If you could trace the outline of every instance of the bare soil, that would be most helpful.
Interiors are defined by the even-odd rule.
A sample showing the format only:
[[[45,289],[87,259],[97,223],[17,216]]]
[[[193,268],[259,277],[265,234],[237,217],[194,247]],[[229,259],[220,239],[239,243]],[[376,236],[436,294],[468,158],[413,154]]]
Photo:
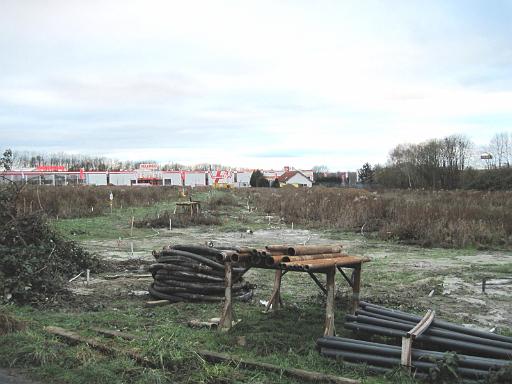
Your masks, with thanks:
[[[369,256],[374,260],[363,267],[362,298],[368,301],[421,313],[427,309],[434,308],[440,317],[487,329],[498,327],[512,328],[512,285],[500,280],[511,275],[512,253],[469,250],[429,249],[370,240],[360,235],[339,235],[340,240],[332,240],[332,234],[302,229],[276,229],[256,230],[252,233],[242,232],[223,232],[214,227],[204,228],[193,227],[170,231],[161,229],[157,235],[134,239],[85,241],[84,245],[90,250],[98,253],[105,258],[123,264],[114,272],[92,277],[88,286],[81,277],[70,284],[74,292],[81,295],[99,294],[105,302],[117,298],[138,297],[142,300],[149,298],[145,294],[152,278],[137,278],[146,273],[147,266],[153,259],[151,251],[169,244],[186,243],[204,244],[211,241],[215,244],[226,244],[260,246],[268,244],[326,244],[341,243],[348,254]],[[321,297],[320,291],[304,274],[288,274],[283,281],[283,297],[297,305],[311,300],[316,301]],[[268,299],[272,286],[272,271],[250,270],[246,276],[248,280],[257,284],[255,295],[256,302]],[[338,296],[343,305],[349,298],[349,288],[340,277],[338,281]],[[502,285],[489,285],[483,294],[481,287],[484,276]],[[125,275],[114,279],[108,279],[104,276],[116,273]]]

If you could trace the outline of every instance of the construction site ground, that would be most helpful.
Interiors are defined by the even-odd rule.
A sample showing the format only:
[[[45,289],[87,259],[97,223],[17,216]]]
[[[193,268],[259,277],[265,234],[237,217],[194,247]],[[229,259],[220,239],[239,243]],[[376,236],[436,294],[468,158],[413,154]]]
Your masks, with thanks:
[[[408,383],[413,381],[399,372],[386,376],[369,374],[364,366],[356,368],[320,356],[315,347],[315,340],[322,336],[324,321],[324,295],[305,273],[289,273],[283,278],[282,293],[285,308],[275,313],[263,313],[265,301],[270,297],[274,272],[270,270],[250,270],[244,277],[256,286],[253,299],[247,303],[235,303],[235,318],[243,320],[227,333],[188,327],[191,319],[204,320],[220,316],[222,303],[177,303],[165,306],[149,308],[143,304],[150,299],[147,289],[152,280],[146,267],[154,261],[151,251],[169,244],[223,244],[261,246],[269,244],[326,244],[341,243],[348,254],[368,256],[373,260],[363,266],[361,299],[378,304],[422,314],[428,309],[434,309],[441,318],[510,335],[512,327],[512,285],[499,284],[512,275],[512,253],[503,251],[481,251],[473,249],[430,249],[374,240],[357,233],[343,233],[327,229],[294,228],[275,217],[254,214],[240,222],[234,216],[223,225],[182,228],[155,228],[131,229],[127,217],[62,220],[55,225],[64,233],[111,263],[108,272],[92,273],[88,283],[84,274],[69,284],[70,292],[59,300],[37,308],[12,306],[6,307],[15,317],[27,322],[26,330],[8,335],[0,350],[0,366],[19,365],[21,359],[30,374],[40,382],[157,383],[175,382],[194,383],[294,383],[298,381],[274,373],[246,370],[222,364],[211,365],[199,358],[193,351],[204,349],[241,356],[268,363],[360,379],[366,383]],[[122,350],[133,350],[160,364],[161,368],[142,367],[123,355],[106,356],[83,345],[70,346],[44,332],[43,326],[59,326],[89,336],[98,336],[91,329],[96,327],[127,332],[139,337],[133,341],[104,339],[106,343]],[[351,290],[342,278],[338,276],[335,327],[338,335],[355,336],[343,328],[344,316],[349,310]],[[490,283],[482,294],[482,281],[485,277]]]

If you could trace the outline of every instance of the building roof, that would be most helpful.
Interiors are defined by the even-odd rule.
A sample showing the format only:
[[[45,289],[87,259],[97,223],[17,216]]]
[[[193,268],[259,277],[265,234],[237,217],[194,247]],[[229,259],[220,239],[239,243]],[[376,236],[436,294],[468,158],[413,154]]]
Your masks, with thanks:
[[[296,170],[294,171],[289,171],[285,172],[281,175],[277,177],[277,178],[279,182],[283,182],[285,183],[294,176],[298,174],[302,175],[304,177],[309,180],[302,172]]]

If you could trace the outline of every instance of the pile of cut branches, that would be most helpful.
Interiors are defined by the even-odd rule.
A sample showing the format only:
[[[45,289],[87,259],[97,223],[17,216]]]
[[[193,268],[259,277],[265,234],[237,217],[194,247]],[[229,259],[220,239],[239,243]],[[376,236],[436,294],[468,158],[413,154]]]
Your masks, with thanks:
[[[99,260],[74,242],[66,240],[54,231],[49,225],[44,212],[39,211],[28,214],[24,214],[17,211],[16,204],[20,191],[16,184],[0,185],[0,302],[11,301],[31,304],[42,303],[55,300],[58,295],[64,291],[64,287],[69,278],[86,269],[96,270],[101,266]]]

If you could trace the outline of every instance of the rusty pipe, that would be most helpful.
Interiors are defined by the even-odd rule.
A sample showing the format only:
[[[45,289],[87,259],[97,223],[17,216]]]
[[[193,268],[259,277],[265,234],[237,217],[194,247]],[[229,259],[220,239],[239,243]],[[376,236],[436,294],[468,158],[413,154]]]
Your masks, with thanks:
[[[251,262],[252,255],[250,254],[243,254],[237,253],[231,256],[231,261],[234,262],[246,263]]]
[[[236,251],[232,250],[222,250],[216,257],[217,261],[220,262],[229,262],[234,260],[232,259],[234,255],[238,255]]]
[[[264,259],[266,267],[267,266],[277,266],[284,258],[288,258],[288,256],[282,255],[278,255],[274,256],[269,256]]]
[[[268,251],[272,252],[276,252],[287,253],[289,246],[287,245],[269,245],[265,247]]]
[[[344,254],[328,253],[325,253],[321,254],[306,255],[300,256],[286,256],[280,261],[283,262],[288,262],[303,261],[321,259],[325,259],[329,258],[347,256]]]
[[[306,245],[302,246],[296,246],[288,247],[287,251],[288,255],[292,256],[307,255],[319,254],[328,253],[340,253],[342,246],[340,245]]]
[[[301,267],[305,270],[315,270],[324,269],[335,266],[340,265],[345,265],[358,264],[364,262],[369,261],[369,258],[363,257],[350,256],[346,256],[324,259],[320,259],[304,261],[293,261],[285,263],[281,263],[285,269],[291,267]]]

